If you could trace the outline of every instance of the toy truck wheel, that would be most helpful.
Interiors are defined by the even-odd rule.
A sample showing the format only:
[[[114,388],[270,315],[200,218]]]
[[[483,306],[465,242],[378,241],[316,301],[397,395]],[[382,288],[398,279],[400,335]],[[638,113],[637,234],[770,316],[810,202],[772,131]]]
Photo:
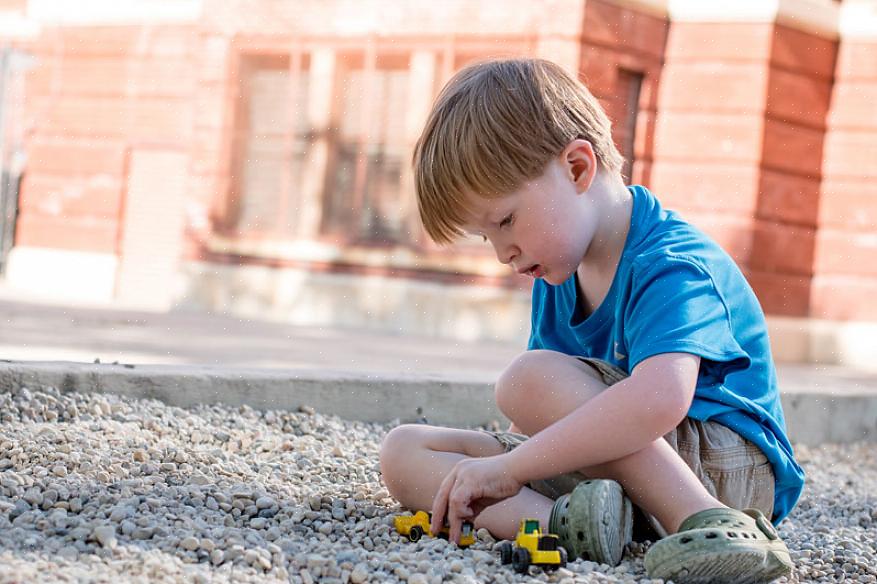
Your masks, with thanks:
[[[408,537],[411,542],[416,542],[421,539],[423,533],[423,529],[419,526],[412,526],[409,532]]]
[[[560,546],[559,545],[558,550],[560,557],[559,567],[562,568],[566,567],[568,559],[568,554],[564,547]]]
[[[518,547],[514,551],[512,560],[514,568],[518,573],[527,574],[530,563],[530,553],[526,548]]]
[[[514,550],[513,543],[506,541],[499,544],[498,549],[500,554],[501,564],[506,565],[512,562],[513,550]]]

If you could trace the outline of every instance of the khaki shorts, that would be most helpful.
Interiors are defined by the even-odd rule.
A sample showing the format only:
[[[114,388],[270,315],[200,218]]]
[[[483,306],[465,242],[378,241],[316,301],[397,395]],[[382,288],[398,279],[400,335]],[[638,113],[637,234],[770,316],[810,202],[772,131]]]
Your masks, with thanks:
[[[703,422],[686,417],[677,427],[663,437],[695,473],[710,493],[723,503],[735,509],[754,508],[760,509],[768,518],[773,514],[775,480],[772,466],[759,448],[727,427],[712,421]],[[578,471],[545,480],[535,481],[529,487],[554,500],[561,495],[572,491],[578,482],[587,478]],[[596,359],[580,358],[598,371],[607,385],[611,385],[627,377],[625,372],[608,363]],[[490,432],[509,452],[528,438],[524,435],[507,432]]]

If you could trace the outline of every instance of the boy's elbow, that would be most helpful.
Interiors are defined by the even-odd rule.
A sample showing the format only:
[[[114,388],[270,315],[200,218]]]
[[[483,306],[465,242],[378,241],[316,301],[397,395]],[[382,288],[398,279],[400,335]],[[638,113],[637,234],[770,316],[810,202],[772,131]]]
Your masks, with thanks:
[[[688,414],[693,398],[694,390],[676,386],[678,387],[668,388],[658,393],[652,408],[653,416],[652,420],[658,437],[667,434],[682,422]]]

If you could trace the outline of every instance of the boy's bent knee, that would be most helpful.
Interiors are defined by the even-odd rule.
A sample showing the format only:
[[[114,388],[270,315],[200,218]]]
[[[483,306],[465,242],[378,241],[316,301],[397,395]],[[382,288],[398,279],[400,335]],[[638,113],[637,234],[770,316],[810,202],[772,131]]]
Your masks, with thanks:
[[[525,433],[532,435],[604,390],[608,386],[593,366],[574,356],[548,350],[532,350],[519,355],[500,376],[495,387],[495,399],[500,411]]]
[[[532,396],[528,395],[536,384],[538,375],[545,370],[546,363],[550,358],[551,351],[533,350],[518,355],[500,375],[495,385],[495,400],[500,411],[510,419],[514,421],[514,414],[522,404],[527,403]]]
[[[421,442],[425,427],[417,424],[405,424],[393,428],[384,438],[381,445],[379,456],[382,477],[385,484],[391,493],[396,497],[400,482],[410,466],[410,455],[417,449],[417,444]]]
[[[422,439],[424,433],[425,426],[417,424],[404,424],[391,429],[384,438],[381,445],[379,458],[383,467],[385,460],[391,463],[396,459],[403,457],[413,449]]]

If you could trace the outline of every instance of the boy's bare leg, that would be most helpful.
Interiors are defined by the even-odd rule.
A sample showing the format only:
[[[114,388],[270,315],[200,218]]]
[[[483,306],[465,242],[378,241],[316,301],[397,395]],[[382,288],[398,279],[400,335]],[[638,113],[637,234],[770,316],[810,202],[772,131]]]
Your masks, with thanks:
[[[497,384],[497,403],[505,415],[525,434],[532,435],[564,417],[607,387],[591,366],[573,357],[550,351],[530,351],[520,356],[504,373]],[[725,506],[707,491],[695,474],[665,440],[659,439],[639,451],[618,460],[583,469],[581,473],[593,478],[609,478],[620,482],[631,500],[656,518],[669,533],[674,533],[685,519],[701,510]],[[624,424],[618,424],[618,432],[625,432]],[[605,440],[612,440],[614,436],[605,436]]]
[[[401,504],[410,509],[431,511],[434,496],[445,477],[459,460],[468,457],[484,457],[502,454],[505,450],[493,436],[480,432],[411,424],[394,428],[387,436],[382,444],[380,457],[383,480],[391,493]],[[550,513],[554,501],[524,486],[517,495],[487,508],[475,520],[476,528],[485,527],[497,538],[514,539],[521,517],[537,518],[543,526],[547,527]]]

